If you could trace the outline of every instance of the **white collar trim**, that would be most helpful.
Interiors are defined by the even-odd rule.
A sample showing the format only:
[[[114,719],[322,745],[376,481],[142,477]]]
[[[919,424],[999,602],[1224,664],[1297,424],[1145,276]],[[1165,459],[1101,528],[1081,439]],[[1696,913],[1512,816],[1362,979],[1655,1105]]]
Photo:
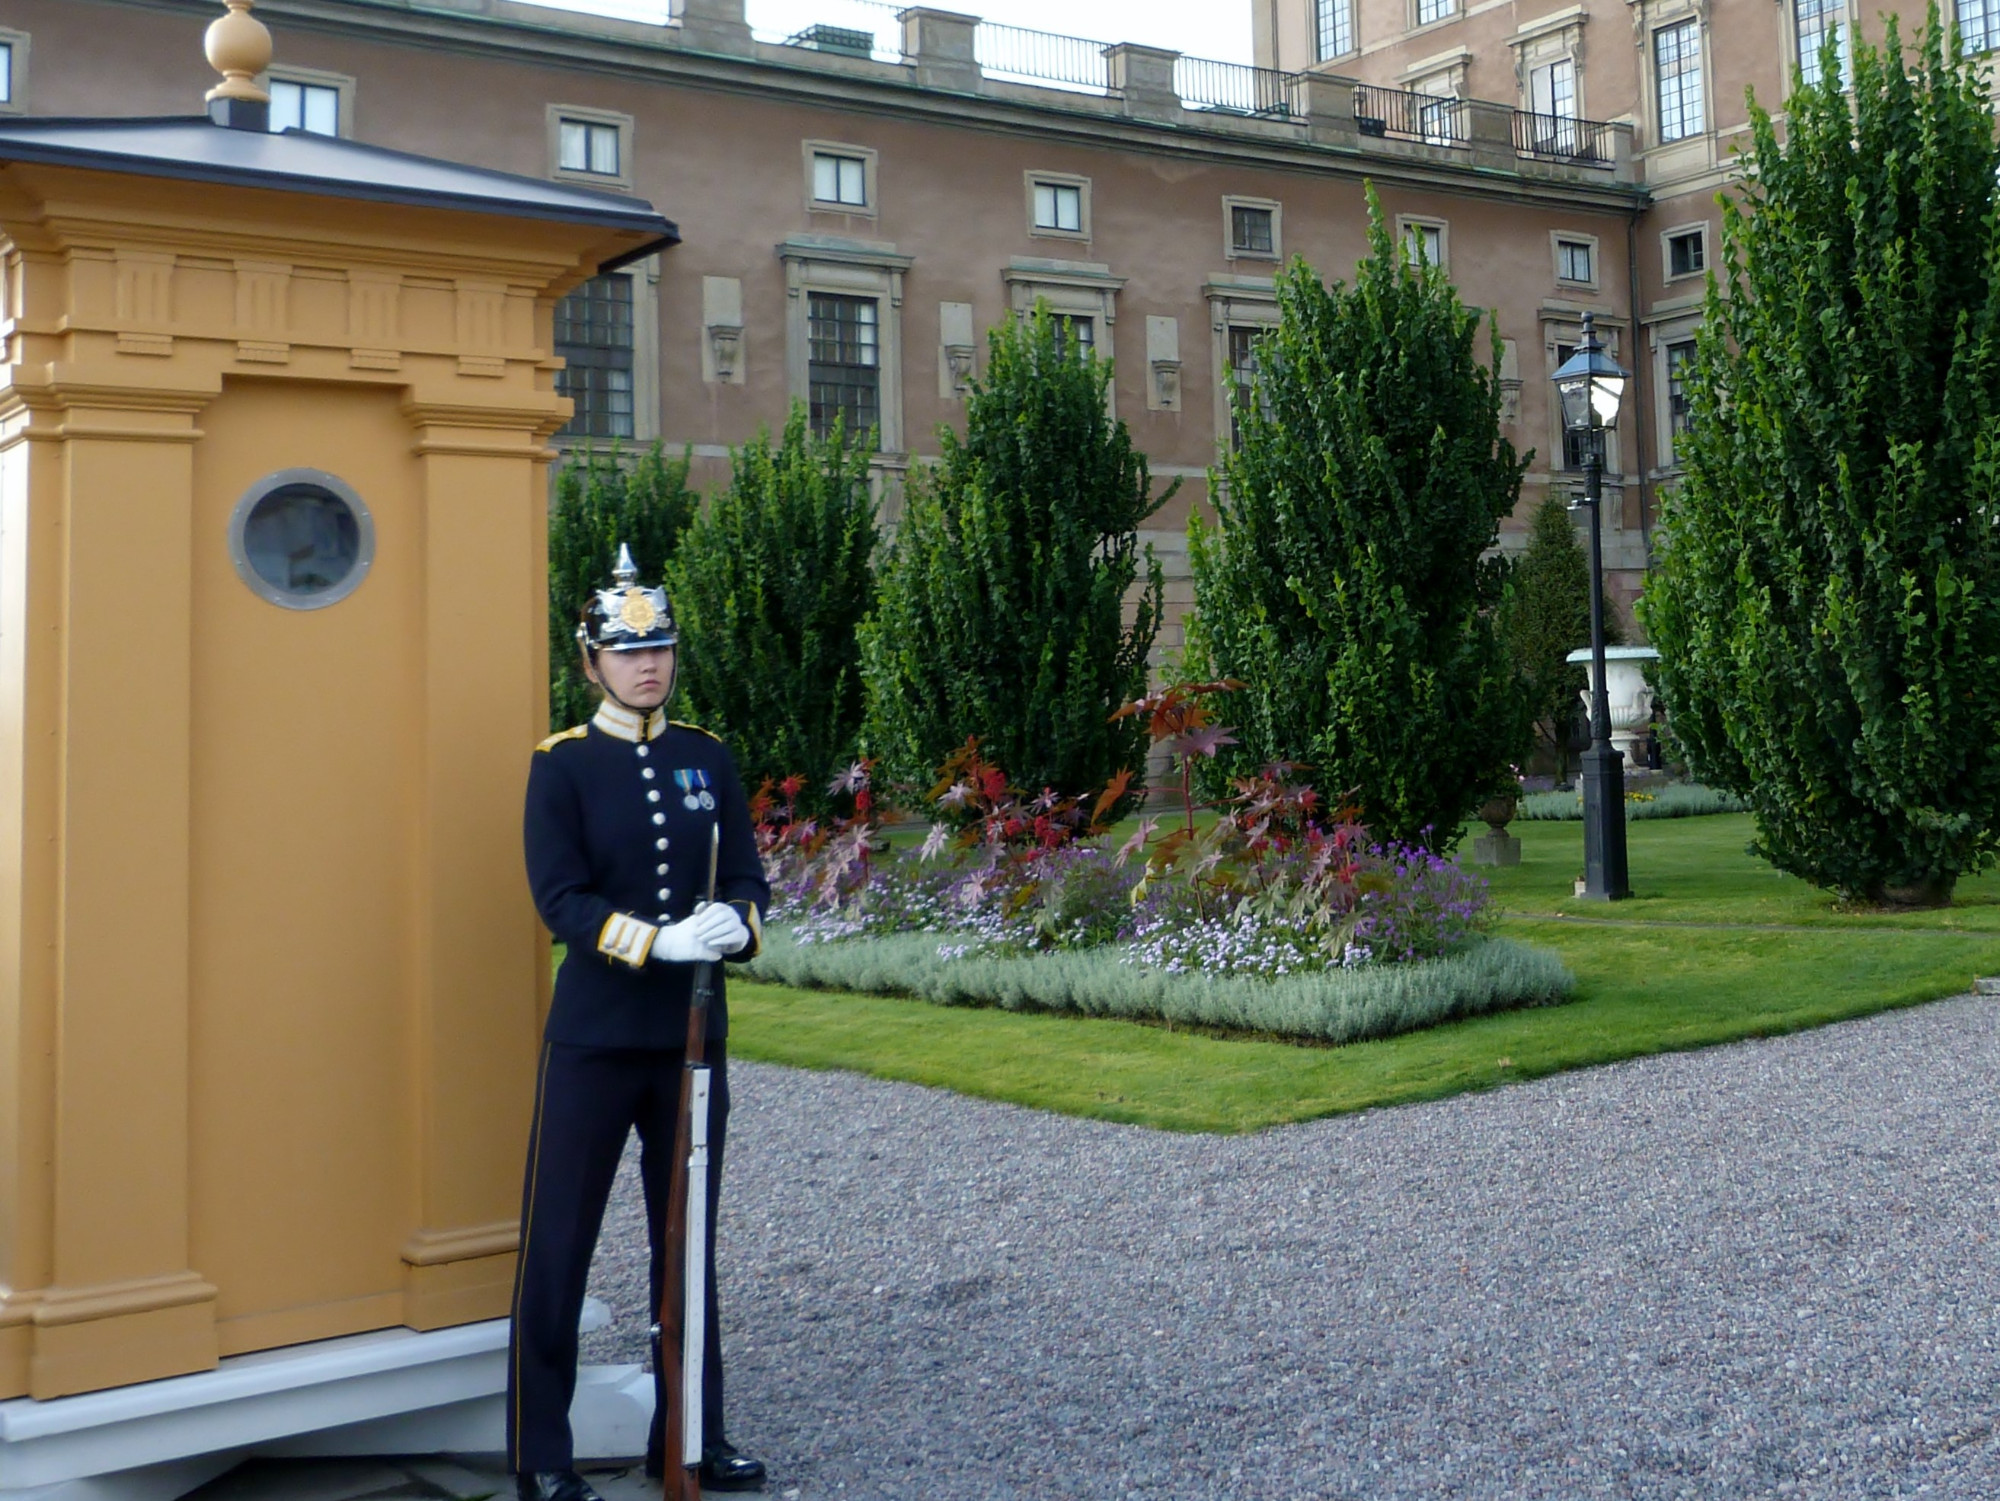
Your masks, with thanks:
[[[658,739],[668,723],[663,709],[656,709],[646,716],[613,703],[607,699],[600,706],[591,722],[603,733],[628,742],[636,744]]]

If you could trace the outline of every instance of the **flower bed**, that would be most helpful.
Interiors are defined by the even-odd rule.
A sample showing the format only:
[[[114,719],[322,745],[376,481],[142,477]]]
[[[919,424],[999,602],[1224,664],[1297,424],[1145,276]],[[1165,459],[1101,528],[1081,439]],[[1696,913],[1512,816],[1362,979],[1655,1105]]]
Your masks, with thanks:
[[[938,819],[919,848],[893,851],[879,832],[868,764],[855,765],[831,789],[852,799],[852,813],[822,824],[796,815],[797,780],[762,789],[753,803],[775,896],[768,945],[751,972],[778,983],[919,996],[934,1001],[1193,1022],[1335,1042],[1387,1035],[1459,1016],[1566,999],[1574,982],[1554,958],[1491,938],[1486,881],[1427,850],[1373,842],[1350,808],[1329,808],[1283,764],[1241,780],[1205,827],[1189,810],[1171,829],[1150,817],[1114,848],[1105,822],[1126,798],[1129,778],[1119,775],[1090,806],[1052,794],[1023,798],[971,740],[948,763],[927,798]],[[1152,716],[1154,735],[1183,761],[1212,752],[1228,733],[1207,724],[1200,698],[1228,685],[1185,685],[1129,708]]]

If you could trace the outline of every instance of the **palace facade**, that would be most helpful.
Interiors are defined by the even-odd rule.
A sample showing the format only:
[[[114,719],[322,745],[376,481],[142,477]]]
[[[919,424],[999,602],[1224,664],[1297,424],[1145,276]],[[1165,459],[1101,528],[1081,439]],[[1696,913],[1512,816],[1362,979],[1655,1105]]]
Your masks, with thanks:
[[[1341,278],[1365,252],[1367,184],[1399,232],[1445,266],[1466,302],[1496,311],[1511,439],[1534,453],[1521,513],[1576,478],[1548,377],[1571,350],[1586,309],[1637,380],[1608,451],[1607,559],[1615,596],[1630,601],[1646,564],[1659,487],[1672,481],[1678,371],[1717,244],[1714,198],[1744,127],[1743,86],[1771,100],[1814,25],[1849,25],[1833,0],[1596,0],[1555,8],[1525,0],[1255,0],[1259,68],[1022,31],[951,12],[828,0],[829,22],[781,38],[754,31],[743,0],[688,0],[664,25],[611,19],[502,0],[263,0],[256,12],[276,34],[272,124],[646,197],[678,223],[684,243],[650,261],[592,282],[557,309],[558,380],[578,409],[564,440],[691,447],[703,484],[721,477],[730,450],[804,400],[817,421],[878,426],[884,484],[937,450],[936,428],[955,420],[993,324],[1044,300],[1117,368],[1113,400],[1161,479],[1183,482],[1149,534],[1185,602],[1184,523],[1232,426],[1227,373],[1254,365],[1256,336],[1274,320],[1273,273],[1294,254]],[[208,85],[197,42],[216,0],[10,0],[0,20],[0,110],[47,115],[188,115]]]

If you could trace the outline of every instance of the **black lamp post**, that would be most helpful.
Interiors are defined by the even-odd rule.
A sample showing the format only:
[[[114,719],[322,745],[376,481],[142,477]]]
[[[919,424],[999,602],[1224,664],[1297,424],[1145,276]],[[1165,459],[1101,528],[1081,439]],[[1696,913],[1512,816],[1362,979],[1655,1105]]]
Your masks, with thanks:
[[[1560,394],[1565,430],[1584,436],[1585,505],[1590,513],[1590,576],[1592,687],[1590,712],[1592,743],[1582,756],[1585,869],[1584,897],[1602,901],[1629,898],[1622,753],[1611,744],[1605,657],[1600,514],[1603,430],[1614,425],[1629,374],[1606,355],[1595,334],[1593,314],[1584,312],[1581,344],[1552,377]]]

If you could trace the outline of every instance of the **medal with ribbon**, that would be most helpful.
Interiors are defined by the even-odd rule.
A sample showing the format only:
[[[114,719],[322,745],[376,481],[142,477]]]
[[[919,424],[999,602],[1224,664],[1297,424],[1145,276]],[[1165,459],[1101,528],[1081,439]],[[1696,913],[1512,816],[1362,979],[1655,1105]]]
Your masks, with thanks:
[[[674,771],[674,779],[683,792],[683,806],[691,811],[699,809],[713,810],[716,805],[711,790],[711,784],[708,772],[701,768],[687,768]]]

